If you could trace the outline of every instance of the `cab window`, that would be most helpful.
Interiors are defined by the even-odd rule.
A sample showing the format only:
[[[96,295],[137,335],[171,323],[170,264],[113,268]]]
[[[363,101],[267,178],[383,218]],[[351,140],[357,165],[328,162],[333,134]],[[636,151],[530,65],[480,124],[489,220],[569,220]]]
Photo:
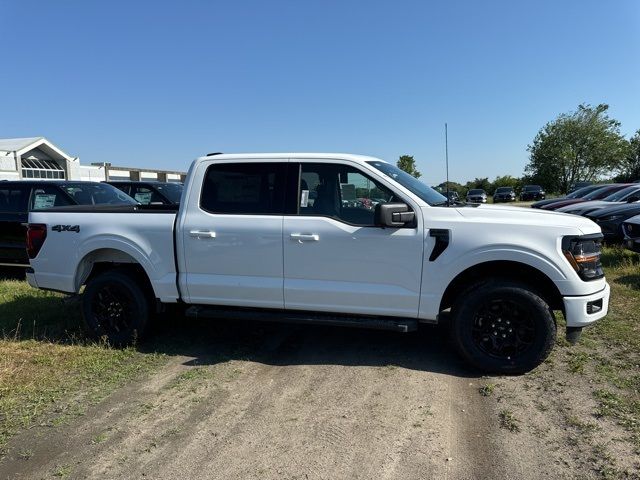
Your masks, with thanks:
[[[338,219],[349,224],[363,226],[374,226],[375,207],[381,203],[394,201],[394,194],[387,188],[355,168],[347,165],[336,164],[302,163],[301,168],[298,201],[300,215],[311,216],[326,216]]]

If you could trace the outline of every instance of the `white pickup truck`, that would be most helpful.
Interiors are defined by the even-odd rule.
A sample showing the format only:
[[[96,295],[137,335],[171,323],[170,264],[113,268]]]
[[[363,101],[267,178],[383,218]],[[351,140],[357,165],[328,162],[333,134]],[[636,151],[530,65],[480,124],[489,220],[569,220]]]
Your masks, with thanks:
[[[142,336],[153,313],[167,304],[182,304],[188,317],[243,318],[378,328],[405,332],[418,329],[418,323],[433,323],[448,319],[454,344],[467,361],[486,372],[523,373],[543,362],[553,346],[556,333],[554,310],[564,313],[568,339],[577,340],[582,328],[607,315],[609,290],[600,262],[600,227],[586,218],[537,210],[501,206],[449,204],[444,196],[392,165],[376,158],[352,155],[320,154],[214,154],[198,158],[191,166],[178,211],[151,206],[59,207],[30,214],[27,238],[31,267],[26,275],[32,287],[82,294],[82,314],[91,333],[120,345]]]

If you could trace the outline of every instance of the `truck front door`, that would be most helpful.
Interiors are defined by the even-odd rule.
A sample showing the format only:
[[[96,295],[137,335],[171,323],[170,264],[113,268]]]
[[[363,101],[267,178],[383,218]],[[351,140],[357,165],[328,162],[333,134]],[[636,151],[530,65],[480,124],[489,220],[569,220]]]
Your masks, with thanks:
[[[422,221],[420,211],[416,211],[416,224],[406,228],[382,228],[374,225],[375,206],[382,202],[400,202],[404,201],[389,188],[354,166],[336,162],[318,163],[301,160],[299,167],[299,187],[297,215],[284,216],[284,292],[285,308],[292,309],[331,312],[399,316],[415,318],[418,314],[423,254]]]

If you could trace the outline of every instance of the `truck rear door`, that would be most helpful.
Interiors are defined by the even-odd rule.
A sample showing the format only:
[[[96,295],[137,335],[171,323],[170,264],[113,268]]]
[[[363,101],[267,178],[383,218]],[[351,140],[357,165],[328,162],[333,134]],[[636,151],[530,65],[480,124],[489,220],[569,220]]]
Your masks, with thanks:
[[[224,161],[201,164],[194,173],[193,186],[202,185],[199,194],[189,195],[178,230],[183,240],[178,244],[182,249],[182,277],[183,295],[188,303],[197,304],[227,305],[274,308],[284,308],[282,227],[285,208],[285,194],[287,159],[278,161],[264,161],[253,163],[249,161]]]

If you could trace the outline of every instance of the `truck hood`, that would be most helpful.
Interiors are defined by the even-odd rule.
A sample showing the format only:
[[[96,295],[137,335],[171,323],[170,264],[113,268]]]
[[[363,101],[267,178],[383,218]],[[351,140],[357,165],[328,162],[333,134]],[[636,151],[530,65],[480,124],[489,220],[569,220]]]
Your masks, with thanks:
[[[490,205],[481,205],[477,207],[462,207],[456,208],[460,215],[469,220],[490,224],[506,224],[536,226],[547,228],[561,227],[564,228],[574,228],[583,234],[599,233],[601,231],[599,226],[595,223],[587,218],[569,214],[560,213],[538,209],[518,207]]]

